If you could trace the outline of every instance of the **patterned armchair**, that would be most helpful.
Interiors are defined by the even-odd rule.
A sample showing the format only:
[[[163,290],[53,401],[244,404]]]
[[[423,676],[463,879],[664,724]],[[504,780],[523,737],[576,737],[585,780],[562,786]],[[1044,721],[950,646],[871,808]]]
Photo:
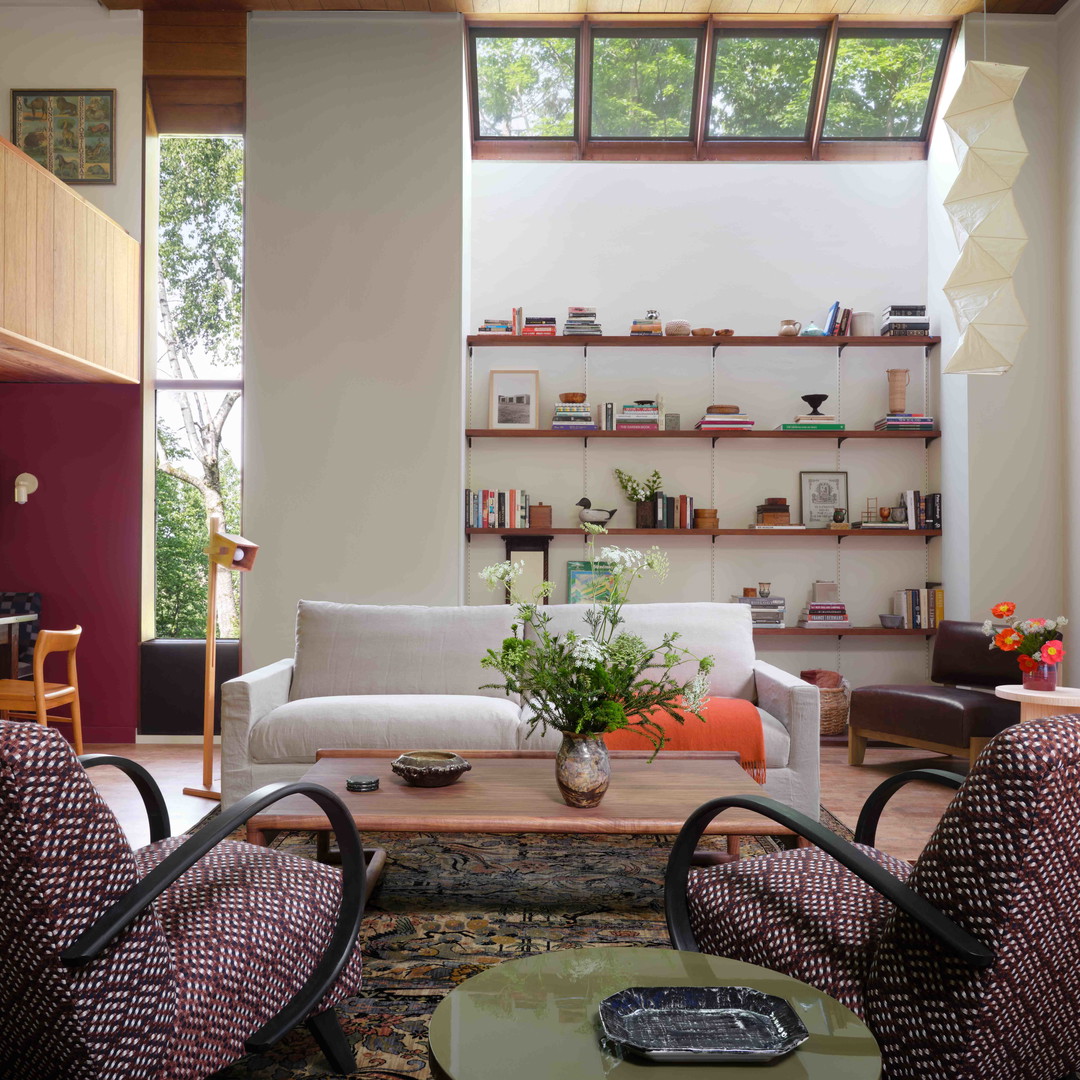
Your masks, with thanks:
[[[761,798],[715,800],[696,810],[677,839],[669,861],[666,895],[668,925],[674,947],[737,958],[787,973],[832,995],[864,1018],[880,1042],[887,1080],[1059,1080],[1080,1066],[1080,770],[1080,715],[1035,720],[1009,728],[993,738],[967,776],[920,769],[887,780],[866,801],[852,845],[805,817]],[[750,806],[786,824],[818,846],[695,870],[692,849],[710,820],[731,805]],[[914,868],[872,847],[880,811],[898,788],[915,779],[940,782],[959,789]]]
[[[339,1027],[333,1006],[360,989],[361,959],[354,949],[363,907],[365,862],[356,829],[340,801],[327,789],[305,783],[269,785],[217,817],[193,836],[168,839],[168,812],[153,779],[136,763],[103,755],[82,759],[86,766],[114,764],[131,776],[148,807],[153,843],[134,852],[63,737],[53,729],[0,720],[0,1075],[36,1080],[201,1080],[248,1052],[266,1049],[300,1023],[306,1023],[337,1073],[355,1071],[355,1057]],[[342,849],[342,869],[224,839],[258,809],[299,790],[310,796],[330,818]]]

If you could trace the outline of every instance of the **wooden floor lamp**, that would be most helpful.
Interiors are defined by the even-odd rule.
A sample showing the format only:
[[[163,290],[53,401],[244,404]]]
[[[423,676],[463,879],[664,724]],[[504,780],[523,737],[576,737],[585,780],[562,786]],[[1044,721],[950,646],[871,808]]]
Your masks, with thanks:
[[[209,517],[209,544],[203,551],[208,557],[208,599],[204,683],[203,740],[203,767],[201,787],[184,787],[184,794],[220,801],[221,793],[213,788],[213,755],[216,694],[216,657],[217,635],[216,619],[217,571],[218,566],[231,570],[249,571],[253,566],[258,546],[242,537],[222,533],[223,523],[221,516],[215,513]]]

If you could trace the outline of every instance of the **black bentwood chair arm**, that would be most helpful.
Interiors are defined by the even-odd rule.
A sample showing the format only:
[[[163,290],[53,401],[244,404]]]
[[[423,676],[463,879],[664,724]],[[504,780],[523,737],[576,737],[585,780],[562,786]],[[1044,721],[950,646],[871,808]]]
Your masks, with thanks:
[[[993,954],[987,947],[850,843],[808,817],[770,798],[752,795],[723,797],[705,803],[690,816],[677,837],[668,861],[665,882],[665,907],[669,934],[674,948],[686,951],[700,952],[690,925],[687,895],[687,884],[694,850],[705,830],[715,817],[728,808],[740,808],[755,811],[785,826],[826,852],[906,913],[957,956],[976,967],[987,967],[993,962]]]
[[[140,795],[144,804],[149,822],[151,843],[163,840],[171,835],[170,819],[165,801],[158,785],[151,775],[143,766],[132,760],[119,756],[103,754],[89,754],[80,756],[78,760],[85,769],[106,765],[113,766],[121,770],[132,780]]]
[[[864,802],[854,833],[854,842],[874,847],[877,828],[881,814],[892,796],[901,788],[914,781],[927,781],[958,790],[965,779],[963,775],[949,771],[932,769],[916,769],[895,775],[884,781],[873,790]]]
[[[269,1048],[308,1016],[335,982],[351,956],[358,935],[363,909],[366,867],[359,834],[347,808],[335,794],[321,785],[301,781],[271,784],[257,790],[221,814],[186,841],[143,878],[59,956],[62,962],[79,966],[91,961],[167,888],[225,838],[266,807],[296,793],[310,797],[326,815],[337,840],[341,856],[342,896],[337,921],[327,949],[307,981],[287,1004],[246,1041],[247,1052],[259,1052]]]

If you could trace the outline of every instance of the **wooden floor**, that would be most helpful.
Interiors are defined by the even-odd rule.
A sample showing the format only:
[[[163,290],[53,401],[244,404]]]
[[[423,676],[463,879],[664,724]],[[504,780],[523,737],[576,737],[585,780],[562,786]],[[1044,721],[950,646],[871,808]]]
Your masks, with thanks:
[[[884,778],[907,769],[928,766],[965,772],[967,761],[904,748],[868,749],[864,767],[848,766],[844,746],[822,747],[821,780],[821,802],[843,822],[853,827],[865,796]],[[201,751],[197,745],[123,744],[102,744],[86,747],[86,752],[105,752],[124,755],[142,763],[159,782],[168,803],[174,834],[182,833],[208,813],[216,803],[183,794],[183,787],[199,783]],[[898,793],[883,817],[878,836],[878,846],[901,859],[915,860],[952,795],[949,790],[924,784],[912,784]],[[102,795],[116,813],[134,847],[148,843],[148,833],[141,801],[129,780],[116,770],[101,766],[90,773]]]

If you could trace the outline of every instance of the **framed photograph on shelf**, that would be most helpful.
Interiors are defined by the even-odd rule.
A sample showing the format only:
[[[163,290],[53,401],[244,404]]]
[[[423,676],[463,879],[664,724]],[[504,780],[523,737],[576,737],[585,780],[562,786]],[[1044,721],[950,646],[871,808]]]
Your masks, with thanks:
[[[489,374],[489,402],[488,425],[489,429],[538,429],[539,385],[539,370],[492,370]]]
[[[611,575],[614,568],[612,564],[605,562],[594,562],[587,560],[572,560],[567,562],[567,593],[568,603],[575,604],[581,603],[608,602],[611,598]]]
[[[60,179],[72,184],[115,184],[115,121],[116,91],[111,89],[91,90],[11,90],[12,143]]]
[[[519,596],[527,600],[532,600],[536,594],[536,590],[548,579],[549,559],[549,548],[552,536],[507,536],[503,537],[505,545],[505,557],[508,562],[519,562],[524,564],[524,571],[516,586]],[[508,604],[512,602],[508,589],[505,602]],[[542,604],[548,604],[548,597],[543,597]]]
[[[820,472],[800,471],[800,523],[810,528],[827,528],[829,523],[833,521],[834,512],[838,509],[848,510],[848,472]]]

